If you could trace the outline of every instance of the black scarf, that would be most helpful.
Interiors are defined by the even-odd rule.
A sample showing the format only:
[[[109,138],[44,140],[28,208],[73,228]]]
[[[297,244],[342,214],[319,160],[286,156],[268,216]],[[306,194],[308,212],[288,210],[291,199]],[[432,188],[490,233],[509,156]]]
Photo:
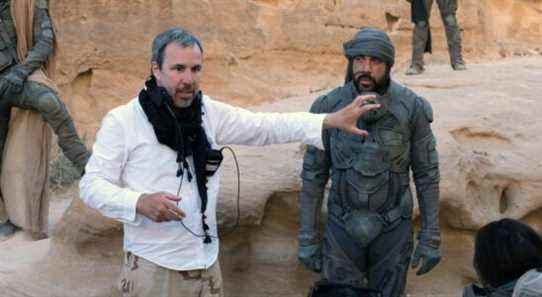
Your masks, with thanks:
[[[347,85],[351,81],[357,93],[355,97],[352,98],[358,97],[356,96],[359,95],[360,91],[357,85],[354,81],[353,64],[353,60],[349,59],[346,72],[345,79],[345,84],[343,85]],[[386,71],[385,82],[381,85],[377,85],[377,90],[376,88],[375,92],[381,95],[384,95],[387,91],[390,85],[391,80],[390,77],[391,68],[388,67]]]
[[[208,199],[207,192],[207,185],[206,162],[211,146],[207,139],[205,131],[202,125],[202,95],[200,91],[196,94],[191,106],[184,108],[174,108],[172,97],[168,94],[166,89],[157,85],[153,75],[145,82],[146,88],[142,90],[139,95],[139,101],[149,121],[152,125],[158,141],[177,152],[177,162],[179,166],[177,173],[178,178],[186,171],[189,182],[193,178],[186,158],[192,155],[194,162],[196,179],[199,195],[201,199],[201,208],[203,228],[205,235],[205,242],[211,242],[208,233],[209,228],[205,220],[206,218],[205,213]]]

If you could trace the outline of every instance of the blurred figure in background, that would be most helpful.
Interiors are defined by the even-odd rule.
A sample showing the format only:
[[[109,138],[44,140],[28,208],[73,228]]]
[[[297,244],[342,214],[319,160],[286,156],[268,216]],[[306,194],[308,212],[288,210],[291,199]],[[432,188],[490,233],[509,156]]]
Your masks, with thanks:
[[[412,59],[410,67],[406,71],[406,75],[415,75],[420,74],[425,70],[424,65],[423,56],[425,52],[432,53],[431,37],[429,21],[432,5],[435,0],[407,0],[411,5],[412,21],[415,25],[413,32],[412,45]],[[460,28],[457,21],[456,14],[458,6],[458,0],[436,0],[444,24],[450,58],[451,65],[454,70],[466,70],[466,66],[462,56],[462,52]]]

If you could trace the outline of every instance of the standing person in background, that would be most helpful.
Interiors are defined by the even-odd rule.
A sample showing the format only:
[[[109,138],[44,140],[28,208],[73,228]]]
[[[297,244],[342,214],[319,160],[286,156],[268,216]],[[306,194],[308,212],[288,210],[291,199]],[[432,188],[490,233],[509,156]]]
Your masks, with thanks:
[[[407,0],[411,5],[411,9],[412,21],[414,25],[412,41],[412,58],[411,63],[406,72],[407,75],[415,75],[420,74],[425,71],[423,57],[425,52],[432,53],[431,37],[429,19],[430,19],[431,9],[434,0]],[[458,0],[436,0],[440,11],[440,14],[444,24],[451,65],[454,70],[466,70],[466,66],[462,56],[461,34],[456,15],[458,4]]]

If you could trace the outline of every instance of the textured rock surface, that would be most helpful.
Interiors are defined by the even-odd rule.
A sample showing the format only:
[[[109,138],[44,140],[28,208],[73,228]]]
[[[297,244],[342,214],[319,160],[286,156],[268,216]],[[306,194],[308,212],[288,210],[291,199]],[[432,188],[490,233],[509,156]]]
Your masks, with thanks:
[[[542,109],[537,91],[539,82],[542,77],[540,58],[529,60],[517,60],[489,65],[472,65],[471,71],[480,73],[481,77],[475,80],[457,73],[446,75],[446,81],[431,78],[431,72],[426,77],[409,80],[407,84],[417,89],[432,101],[436,111],[436,128],[442,153],[442,179],[441,187],[443,195],[441,209],[449,225],[463,229],[475,229],[490,221],[505,217],[520,218],[537,209],[542,208],[542,196],[539,194],[542,186],[542,163],[536,156],[541,147],[538,137],[542,131],[536,120]]]
[[[252,105],[273,99],[305,94],[309,91],[326,89],[340,83],[345,61],[342,55],[342,43],[350,38],[360,27],[374,26],[387,30],[396,45],[398,56],[397,70],[403,71],[410,57],[411,28],[409,4],[404,0],[370,0],[358,1],[336,0],[256,0],[252,1],[184,0],[140,0],[136,1],[112,0],[91,1],[81,0],[50,0],[51,13],[55,21],[59,48],[56,79],[81,131],[85,134],[88,144],[92,142],[101,119],[108,110],[135,96],[149,70],[150,44],[154,35],[170,26],[181,26],[195,33],[202,39],[205,50],[205,74],[203,86],[207,93],[230,102]],[[539,20],[542,3],[536,1],[518,0],[460,0],[458,18],[463,30],[464,47],[467,63],[481,58],[492,58],[539,53],[542,48],[542,25]],[[448,63],[445,36],[438,10],[435,4],[431,20],[434,54],[428,61]]]
[[[305,95],[260,106],[258,110],[306,110],[318,92],[340,84],[345,61],[341,55],[341,45],[361,26],[376,26],[388,30],[398,49],[397,73],[402,73],[410,55],[410,36],[409,7],[405,1],[287,0],[234,1],[192,0],[85,1],[81,0],[50,0],[52,14],[55,20],[59,47],[56,79],[80,130],[91,145],[101,119],[109,109],[135,96],[148,72],[149,46],[154,34],[174,25],[181,25],[201,36],[205,49],[205,73],[203,89],[209,94],[236,104],[253,105],[279,98]],[[427,59],[431,63],[423,77],[397,77],[433,103],[437,120],[434,125],[438,137],[442,163],[442,223],[444,231],[444,256],[442,264],[427,277],[410,277],[408,292],[421,295],[436,294],[458,296],[461,286],[475,277],[471,267],[472,231],[487,222],[505,216],[525,219],[542,231],[541,162],[536,156],[541,151],[540,132],[536,119],[542,108],[537,97],[541,93],[542,59],[533,57],[469,65],[468,72],[453,72],[449,69],[441,20],[435,7],[432,17],[435,54]],[[221,256],[227,296],[304,296],[315,275],[308,273],[298,264],[295,256],[297,225],[296,195],[302,147],[298,144],[256,149],[236,148],[242,172],[241,229],[223,238]],[[31,243],[21,233],[0,244],[0,292],[7,297],[32,296],[109,296],[118,272],[120,260],[121,226],[85,207],[77,198],[77,189],[52,203],[53,223],[57,223],[51,239]],[[523,0],[464,0],[460,2],[459,20],[464,30],[464,46],[468,62],[520,55],[539,55],[542,44],[541,2]],[[230,157],[224,164],[219,216],[224,226],[231,226],[235,220],[235,171]]]

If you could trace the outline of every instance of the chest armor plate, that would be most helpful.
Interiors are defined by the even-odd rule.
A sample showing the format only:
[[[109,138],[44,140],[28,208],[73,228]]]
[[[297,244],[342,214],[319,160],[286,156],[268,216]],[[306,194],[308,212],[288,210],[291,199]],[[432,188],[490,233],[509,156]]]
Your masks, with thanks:
[[[330,138],[331,156],[334,169],[339,173],[334,175],[340,180],[336,180],[341,198],[347,205],[355,209],[367,209],[377,211],[383,211],[394,206],[397,198],[393,183],[394,173],[400,173],[408,171],[410,146],[409,137],[397,118],[390,113],[376,122],[368,125],[362,122],[357,125],[369,132],[369,136],[361,137],[336,130]]]
[[[380,173],[383,169],[387,169],[397,172],[404,172],[408,170],[410,145],[409,136],[396,117],[390,113],[375,123],[368,126],[362,122],[358,123],[359,128],[369,131],[369,137],[362,137],[345,132],[339,131],[334,131],[330,137],[331,156],[334,168],[341,170],[353,168],[357,169],[368,174]]]

